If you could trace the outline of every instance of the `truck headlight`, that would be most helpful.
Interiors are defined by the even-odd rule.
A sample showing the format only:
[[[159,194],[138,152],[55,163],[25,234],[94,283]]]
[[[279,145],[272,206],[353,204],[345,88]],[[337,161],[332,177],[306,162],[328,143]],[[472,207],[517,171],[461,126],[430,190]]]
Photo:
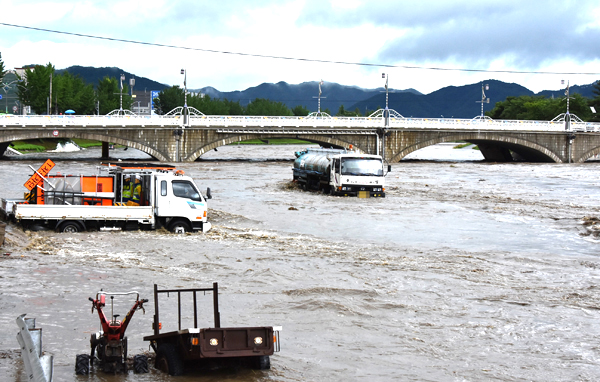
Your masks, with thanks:
[[[209,344],[212,346],[217,346],[219,342],[218,339],[214,338],[212,338],[209,340]]]
[[[257,345],[261,345],[263,342],[263,338],[261,337],[255,337],[254,340],[254,344]]]

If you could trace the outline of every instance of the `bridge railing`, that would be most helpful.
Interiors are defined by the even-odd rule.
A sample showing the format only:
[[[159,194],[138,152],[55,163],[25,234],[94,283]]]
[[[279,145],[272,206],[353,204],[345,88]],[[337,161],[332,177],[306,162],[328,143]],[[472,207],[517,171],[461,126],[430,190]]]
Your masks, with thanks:
[[[370,129],[384,127],[384,122],[383,118],[359,117],[326,117],[322,118],[306,117],[237,116],[190,116],[190,127],[257,128],[351,128],[357,129],[366,128]],[[0,120],[0,127],[85,127],[89,126],[98,127],[175,127],[182,126],[183,120],[182,116],[143,116],[121,115],[106,116],[84,115],[78,116],[56,115],[1,115]],[[503,120],[479,119],[430,118],[390,118],[388,128],[393,129],[411,128],[416,129],[458,129],[496,131],[500,130],[513,131],[565,131],[564,122],[556,121]],[[600,132],[600,123],[584,122],[575,122],[571,121],[571,131],[592,132]]]

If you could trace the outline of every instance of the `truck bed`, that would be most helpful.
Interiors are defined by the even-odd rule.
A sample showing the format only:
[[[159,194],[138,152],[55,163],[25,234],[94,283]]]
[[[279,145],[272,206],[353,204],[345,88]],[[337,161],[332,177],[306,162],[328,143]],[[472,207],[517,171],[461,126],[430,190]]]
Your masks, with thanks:
[[[153,218],[153,206],[104,206],[82,205],[44,205],[14,204],[13,209],[14,215],[17,220],[24,219],[55,220],[97,220],[128,221],[133,220],[141,222],[150,222]]]

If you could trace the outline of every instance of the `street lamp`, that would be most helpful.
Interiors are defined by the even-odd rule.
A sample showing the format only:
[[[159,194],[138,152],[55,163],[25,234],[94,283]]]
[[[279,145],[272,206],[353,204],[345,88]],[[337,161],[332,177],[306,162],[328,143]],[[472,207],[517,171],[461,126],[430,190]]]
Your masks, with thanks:
[[[123,96],[123,82],[125,79],[125,75],[123,74],[121,74],[120,79],[120,104],[119,115],[122,115],[123,113],[123,108],[122,104]]]
[[[388,92],[389,94],[388,87],[388,82],[389,78],[387,73],[382,73],[382,78],[386,79],[385,87],[386,97],[386,104],[384,112],[384,124],[386,128],[389,126],[389,105],[388,101],[389,99]]]
[[[487,84],[483,85],[483,82],[482,85],[481,91],[482,91],[481,101],[476,101],[477,103],[481,103],[481,119],[484,119],[484,103],[490,103],[490,99],[485,95],[485,91],[483,90],[489,90],[489,85]]]
[[[184,75],[184,106],[183,110],[184,120],[184,126],[187,126],[188,122],[188,115],[187,94],[187,80],[186,82],[187,74],[186,69],[181,69],[181,74]]]

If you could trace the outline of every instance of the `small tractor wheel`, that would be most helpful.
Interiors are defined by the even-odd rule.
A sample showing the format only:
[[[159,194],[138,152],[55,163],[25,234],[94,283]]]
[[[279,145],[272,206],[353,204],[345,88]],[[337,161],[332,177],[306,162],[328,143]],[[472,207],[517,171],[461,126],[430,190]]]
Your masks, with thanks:
[[[88,375],[90,370],[90,355],[86,354],[78,354],[76,357],[76,361],[75,370],[77,375]]]
[[[134,356],[133,363],[133,369],[135,374],[147,373],[149,372],[148,363],[148,357],[145,355],[140,355],[142,354]]]
[[[127,359],[128,345],[128,341],[126,336],[124,336],[122,341],[123,347],[123,361],[125,364]]]
[[[266,370],[270,369],[270,357],[268,356],[256,356],[258,357],[253,357],[253,368],[257,370]]]
[[[159,346],[157,351],[156,360],[156,368],[170,375],[175,376],[183,375],[184,371],[184,367],[183,362],[176,350],[175,345],[168,343],[164,343]]]
[[[174,233],[181,234],[183,234],[187,232],[191,232],[191,227],[189,223],[187,221],[179,219],[176,219],[169,224],[169,230]]]

